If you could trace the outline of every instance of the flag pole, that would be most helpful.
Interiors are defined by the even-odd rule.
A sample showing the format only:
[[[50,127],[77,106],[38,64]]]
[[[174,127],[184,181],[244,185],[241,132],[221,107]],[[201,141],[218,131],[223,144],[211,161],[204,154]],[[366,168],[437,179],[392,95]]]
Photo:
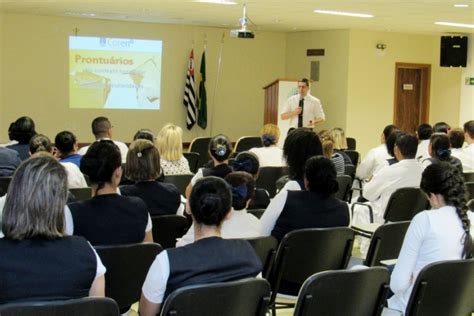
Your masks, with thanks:
[[[221,69],[222,56],[224,41],[225,36],[225,32],[223,32],[222,35],[220,48],[218,61],[218,65],[216,78],[215,85],[213,93],[212,109],[209,122],[210,124],[210,136],[213,136],[213,119],[215,110],[216,98],[216,94],[218,87],[219,80]]]

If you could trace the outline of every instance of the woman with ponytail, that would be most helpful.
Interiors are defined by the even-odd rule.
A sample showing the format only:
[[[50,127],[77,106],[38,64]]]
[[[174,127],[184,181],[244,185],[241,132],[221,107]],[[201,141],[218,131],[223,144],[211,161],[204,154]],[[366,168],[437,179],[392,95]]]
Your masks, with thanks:
[[[458,169],[462,174],[463,170],[461,161],[457,158],[451,155],[451,147],[449,137],[444,133],[434,133],[430,138],[430,143],[428,147],[428,151],[431,158],[426,159],[421,163],[425,168],[431,164],[436,163],[442,161],[447,162]]]
[[[211,176],[219,177],[223,179],[225,176],[233,171],[229,164],[229,158],[232,152],[232,146],[231,142],[228,137],[222,134],[220,134],[215,136],[210,140],[208,150],[209,155],[212,161],[209,162],[208,165],[203,168],[200,168],[193,177],[187,187],[185,192],[186,198],[189,198],[190,193],[192,190],[192,188],[198,180],[204,177]]]
[[[314,156],[307,160],[304,170],[304,182],[305,190],[282,190],[271,202],[261,218],[262,226],[262,235],[266,236],[271,235],[280,240],[289,232],[299,229],[308,228],[318,228],[344,226],[349,226],[349,211],[348,204],[334,197],[334,193],[338,192],[338,184],[336,178],[336,170],[332,161],[326,157],[318,156]]]
[[[66,213],[67,229],[74,234],[85,237],[92,245],[115,245],[131,243],[139,243],[145,241],[153,241],[151,221],[147,206],[143,200],[134,196],[120,196],[117,189],[122,176],[122,159],[120,149],[110,140],[100,140],[91,145],[81,160],[80,170],[88,176],[91,183],[92,193],[92,199],[69,204],[70,214]]]
[[[473,257],[473,238],[474,230],[471,224],[474,220],[474,214],[466,205],[466,193],[462,175],[459,170],[447,162],[441,161],[430,165],[424,170],[420,186],[427,196],[431,205],[432,209],[417,214],[411,222],[407,232],[395,267],[391,277],[390,286],[394,294],[388,301],[389,308],[405,311],[413,286],[420,271],[428,264],[439,261],[448,260],[468,259]]]
[[[277,146],[280,136],[280,131],[277,125],[273,124],[265,124],[260,131],[263,147],[256,147],[249,150],[257,156],[260,163],[260,167],[274,167],[285,166],[285,163],[283,159],[283,150]]]
[[[226,239],[239,238],[251,238],[260,236],[261,226],[260,221],[253,215],[248,213],[247,209],[252,198],[255,192],[255,183],[254,179],[249,173],[241,171],[236,172],[232,172],[225,177],[225,181],[230,185],[232,196],[232,209],[229,215],[229,218],[222,223],[221,232],[221,236]],[[194,223],[188,231],[177,243],[177,247],[183,246],[194,242]]]
[[[151,266],[143,286],[139,309],[142,316],[153,316],[159,314],[162,302],[175,290],[185,286],[219,282],[232,281],[257,276],[262,270],[261,262],[248,242],[243,240],[221,238],[221,230],[225,220],[231,216],[232,194],[228,184],[221,178],[211,176],[199,179],[193,187],[189,200],[190,212],[193,219],[195,242],[183,247],[168,249],[159,254]]]

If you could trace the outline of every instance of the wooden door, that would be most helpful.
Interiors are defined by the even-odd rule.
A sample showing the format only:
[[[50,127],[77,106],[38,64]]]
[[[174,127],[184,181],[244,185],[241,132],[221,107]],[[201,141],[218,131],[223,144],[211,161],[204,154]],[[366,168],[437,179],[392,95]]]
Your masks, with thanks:
[[[430,75],[430,65],[397,63],[396,66],[395,91],[394,122],[402,131],[411,133],[415,132],[419,124],[428,122]]]

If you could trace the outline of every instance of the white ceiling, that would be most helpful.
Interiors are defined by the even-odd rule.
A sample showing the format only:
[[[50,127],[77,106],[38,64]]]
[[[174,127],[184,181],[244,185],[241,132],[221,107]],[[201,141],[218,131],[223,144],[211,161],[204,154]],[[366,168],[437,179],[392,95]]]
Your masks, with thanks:
[[[286,32],[329,29],[361,29],[413,33],[474,33],[474,29],[433,25],[437,21],[441,21],[474,24],[474,0],[334,0],[248,0],[247,5],[248,15],[255,24],[249,28],[258,31],[281,31]],[[157,23],[168,23],[233,28],[238,26],[244,1],[236,0],[239,5],[225,5],[198,3],[188,0],[108,0],[104,1],[84,0],[0,0],[0,10],[7,12],[59,16],[74,16],[86,18],[121,20]],[[344,11],[374,14],[375,18],[367,19],[316,14],[315,9]],[[469,8],[454,8],[455,3],[469,4]]]

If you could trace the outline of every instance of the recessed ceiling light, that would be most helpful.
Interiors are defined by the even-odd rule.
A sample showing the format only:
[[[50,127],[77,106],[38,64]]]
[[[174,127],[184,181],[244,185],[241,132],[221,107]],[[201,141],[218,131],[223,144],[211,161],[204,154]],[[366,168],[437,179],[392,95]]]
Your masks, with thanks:
[[[435,22],[434,24],[438,25],[451,26],[455,27],[470,28],[474,28],[474,24],[457,23],[453,22]]]
[[[469,4],[465,4],[462,3],[458,4],[454,4],[454,7],[459,8],[468,8],[469,6]]]
[[[237,3],[237,2],[229,0],[194,0],[194,2],[201,3],[221,4],[224,5],[236,5]]]
[[[325,14],[336,15],[348,16],[352,17],[369,18],[373,18],[374,16],[375,15],[360,13],[346,12],[340,11],[322,10],[314,10],[315,13]]]

